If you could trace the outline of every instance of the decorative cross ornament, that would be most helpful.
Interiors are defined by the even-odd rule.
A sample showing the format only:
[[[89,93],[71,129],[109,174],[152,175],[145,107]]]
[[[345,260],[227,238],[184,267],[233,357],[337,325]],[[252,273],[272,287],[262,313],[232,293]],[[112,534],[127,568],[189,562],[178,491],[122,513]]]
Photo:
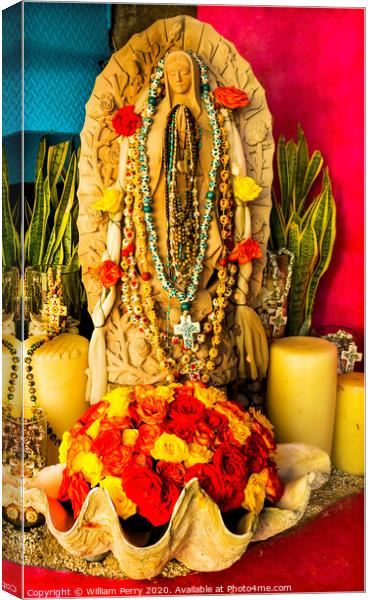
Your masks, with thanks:
[[[194,344],[193,335],[200,332],[200,322],[191,322],[191,316],[189,315],[186,316],[182,315],[181,318],[181,323],[174,325],[174,333],[183,337],[184,347],[188,349],[194,349]]]
[[[61,299],[56,295],[52,296],[54,297],[49,298],[46,304],[43,305],[44,313],[48,318],[48,322],[51,327],[55,329],[60,329],[61,325],[60,321],[61,317],[67,317],[67,307],[62,305]]]
[[[273,329],[272,336],[274,337],[279,334],[281,327],[281,326],[285,325],[287,321],[287,317],[283,315],[283,311],[282,307],[278,307],[276,310],[275,314],[271,316],[269,320],[269,324],[273,325]]]
[[[346,360],[345,372],[351,372],[354,370],[354,366],[355,362],[358,362],[362,360],[362,353],[358,353],[357,350],[357,346],[354,344],[350,344],[348,348],[348,350],[344,350],[341,354],[341,358],[342,360]]]

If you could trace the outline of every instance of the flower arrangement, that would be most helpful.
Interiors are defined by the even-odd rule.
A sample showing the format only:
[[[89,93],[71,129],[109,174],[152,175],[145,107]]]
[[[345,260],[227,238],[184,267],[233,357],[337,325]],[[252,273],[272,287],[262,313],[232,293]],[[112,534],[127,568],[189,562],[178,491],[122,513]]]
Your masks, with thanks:
[[[276,447],[270,422],[259,412],[252,408],[246,411],[237,403],[228,400],[221,390],[198,383],[187,383],[156,387],[149,385],[116,388],[105,395],[100,402],[91,406],[80,418],[70,431],[65,432],[60,449],[60,462],[65,464],[59,496],[60,501],[70,501],[76,519],[91,488],[99,486],[107,490],[120,517],[126,519],[137,513],[158,527],[169,521],[175,505],[186,483],[194,478],[198,479],[201,487],[215,502],[223,513],[242,507],[251,512],[259,513],[266,499],[271,502],[277,502],[284,491],[274,461]]]
[[[213,92],[216,102],[222,106],[226,108],[231,110],[244,107],[248,105],[250,101],[247,95],[244,91],[237,88],[233,86],[220,86],[215,88]]]
[[[249,262],[253,259],[262,257],[262,252],[258,242],[257,242],[251,238],[242,241],[237,244],[236,245],[228,256],[228,260],[231,262],[237,262],[241,265]]]

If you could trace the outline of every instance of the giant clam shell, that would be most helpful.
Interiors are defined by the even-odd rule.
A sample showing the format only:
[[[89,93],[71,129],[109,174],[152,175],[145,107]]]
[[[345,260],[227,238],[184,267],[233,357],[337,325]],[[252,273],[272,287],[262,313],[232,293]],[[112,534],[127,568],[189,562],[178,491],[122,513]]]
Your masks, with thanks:
[[[268,538],[296,524],[302,516],[309,500],[311,490],[319,487],[328,479],[330,472],[330,459],[325,452],[313,446],[299,444],[278,444],[277,460],[280,475],[285,484],[284,494],[279,503],[273,507],[263,509],[259,515],[247,512],[237,525],[237,533],[233,533],[225,526],[219,509],[214,502],[200,487],[197,478],[188,482],[177,502],[166,530],[155,544],[140,548],[122,526],[107,491],[101,488],[91,490],[85,501],[79,516],[71,528],[65,531],[57,528],[54,510],[55,501],[49,501],[44,489],[32,488],[25,490],[24,502],[45,515],[47,525],[51,533],[66,550],[73,555],[90,559],[109,551],[116,557],[125,575],[133,579],[146,579],[158,576],[170,559],[176,558],[190,569],[200,571],[219,571],[227,568],[240,558],[250,542]]]

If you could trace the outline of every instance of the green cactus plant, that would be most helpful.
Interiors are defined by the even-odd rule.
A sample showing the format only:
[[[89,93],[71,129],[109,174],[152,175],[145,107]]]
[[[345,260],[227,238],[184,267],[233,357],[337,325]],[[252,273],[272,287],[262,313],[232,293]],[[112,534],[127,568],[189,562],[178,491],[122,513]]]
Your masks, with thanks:
[[[36,161],[35,184],[35,196],[31,219],[25,238],[25,257],[26,265],[33,265],[54,266],[59,264],[70,265],[75,269],[79,266],[77,249],[78,241],[78,235],[76,222],[77,212],[77,169],[78,157],[76,151],[71,151],[71,142],[63,142],[48,148],[45,136],[40,142]],[[63,170],[67,159],[67,171]],[[59,196],[58,182],[62,190]]]
[[[19,235],[14,224],[15,223],[17,208],[17,206],[19,211],[19,200],[14,206],[12,210],[10,203],[8,167],[5,152],[3,147],[2,154],[2,263],[3,267],[20,267],[20,242]]]
[[[280,193],[279,198],[274,191],[271,218],[271,230],[270,247],[276,251],[283,247],[293,252],[295,259],[293,268],[292,281],[288,301],[287,335],[306,335],[310,332],[313,308],[320,279],[330,264],[336,232],[336,208],[328,169],[323,167],[323,158],[319,150],[315,150],[310,157],[307,141],[299,124],[297,142],[291,139],[287,143],[283,135],[279,138],[277,148],[277,167]],[[322,170],[322,184],[318,195],[314,195],[313,188]]]
[[[66,265],[73,271],[79,270],[77,217],[78,213],[77,191],[78,183],[78,167],[79,151],[72,150],[72,143],[67,141],[50,146],[44,136],[40,141],[36,161],[33,205],[25,197],[24,206],[24,222],[25,226],[24,247],[24,267],[40,267],[46,271],[51,266]],[[17,222],[21,204],[17,201],[12,209],[10,205],[8,171],[5,153],[3,148],[3,170],[2,174],[3,186],[2,198],[3,206],[3,237],[2,258],[3,266],[20,266],[20,239],[14,224]],[[65,289],[72,303],[81,307],[86,301],[85,292],[81,282],[69,290]]]

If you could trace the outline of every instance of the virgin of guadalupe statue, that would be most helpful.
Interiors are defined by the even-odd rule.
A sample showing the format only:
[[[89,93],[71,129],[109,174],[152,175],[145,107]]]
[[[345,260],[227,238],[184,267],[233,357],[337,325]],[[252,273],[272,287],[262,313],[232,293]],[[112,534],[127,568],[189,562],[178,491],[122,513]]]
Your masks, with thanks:
[[[237,378],[256,378],[264,375],[267,365],[267,343],[261,322],[251,307],[247,306],[248,288],[254,257],[262,257],[259,245],[251,239],[251,222],[249,208],[239,197],[238,184],[248,179],[242,143],[231,111],[223,108],[212,92],[207,67],[195,53],[177,49],[167,53],[154,70],[149,86],[138,99],[135,106],[121,109],[123,117],[132,108],[131,119],[138,119],[138,127],[129,135],[120,138],[120,159],[117,177],[101,198],[116,194],[117,205],[110,209],[106,246],[101,263],[95,270],[101,275],[109,267],[116,266],[115,285],[106,285],[92,313],[95,329],[90,345],[90,368],[91,384],[88,393],[91,402],[98,401],[109,386],[145,384],[163,384],[175,381],[197,380],[215,386],[222,386]],[[99,200],[92,207],[105,211],[105,203]]]

